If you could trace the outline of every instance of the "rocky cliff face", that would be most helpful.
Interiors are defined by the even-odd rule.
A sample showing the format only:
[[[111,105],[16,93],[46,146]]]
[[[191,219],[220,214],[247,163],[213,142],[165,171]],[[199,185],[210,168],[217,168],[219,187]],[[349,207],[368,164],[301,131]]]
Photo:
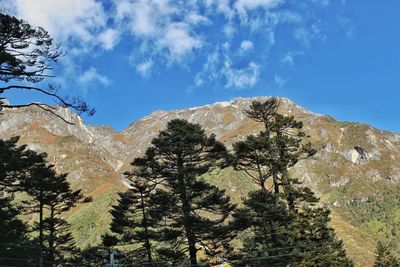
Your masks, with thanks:
[[[131,125],[121,132],[116,132],[109,126],[86,126],[80,117],[63,108],[58,108],[57,113],[75,124],[69,125],[48,113],[34,107],[14,110],[3,110],[0,116],[0,138],[5,139],[14,136],[21,136],[20,143],[26,143],[32,149],[48,153],[50,162],[54,163],[59,171],[70,173],[68,177],[75,187],[83,188],[85,193],[94,196],[94,202],[88,205],[78,207],[68,215],[79,244],[84,245],[99,241],[99,234],[105,230],[109,221],[107,211],[115,196],[115,192],[124,189],[122,172],[128,169],[133,158],[140,155],[169,120],[179,118],[200,124],[209,133],[215,133],[218,139],[228,146],[250,134],[254,134],[260,131],[262,126],[246,118],[242,111],[248,107],[253,99],[262,100],[266,97],[245,99],[241,98],[228,102],[221,102],[209,105],[182,110],[164,111],[156,111]],[[375,239],[389,240],[395,238],[400,230],[400,212],[393,209],[400,202],[397,198],[398,181],[400,180],[400,135],[376,129],[364,124],[337,121],[330,117],[313,113],[287,99],[282,98],[280,111],[304,122],[305,130],[318,152],[314,158],[297,164],[291,171],[292,175],[301,179],[315,190],[325,204],[333,209],[333,224],[350,249],[349,253],[361,264],[368,264],[372,261]],[[225,169],[214,177],[209,177],[210,181],[226,189],[233,199],[240,200],[253,185],[243,175]]]

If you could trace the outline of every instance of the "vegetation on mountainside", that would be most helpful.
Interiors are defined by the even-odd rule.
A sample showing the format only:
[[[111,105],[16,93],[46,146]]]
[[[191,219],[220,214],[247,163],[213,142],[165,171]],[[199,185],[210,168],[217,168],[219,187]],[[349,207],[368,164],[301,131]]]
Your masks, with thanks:
[[[215,141],[213,136],[207,138],[200,126],[183,120],[172,120],[147,149],[143,157],[137,158],[132,162],[133,171],[128,173],[133,188],[125,193],[121,193],[118,202],[111,211],[113,218],[110,229],[111,233],[104,236],[103,241],[104,245],[117,249],[126,244],[144,244],[138,247],[125,248],[123,254],[130,255],[120,261],[131,264],[148,264],[155,267],[158,261],[165,265],[188,262],[190,266],[197,266],[200,260],[212,264],[225,261],[234,266],[287,266],[297,264],[304,266],[353,266],[352,261],[347,258],[342,242],[336,238],[334,231],[328,224],[330,220],[330,211],[325,207],[318,207],[318,199],[309,188],[302,186],[296,179],[291,178],[288,169],[304,158],[311,157],[315,152],[308,143],[303,143],[302,123],[278,113],[278,99],[272,98],[264,102],[253,102],[246,115],[264,124],[265,130],[233,145],[234,153],[229,155],[222,144]],[[206,182],[202,176],[213,167],[225,168],[230,165],[246,174],[241,178],[251,180],[259,188],[249,193],[248,197],[244,199],[240,208],[234,209],[225,193]],[[233,239],[242,239],[240,247],[234,245]],[[208,174],[210,179],[218,173],[217,169]],[[200,250],[204,254],[199,257]],[[271,190],[267,187],[272,184]]]

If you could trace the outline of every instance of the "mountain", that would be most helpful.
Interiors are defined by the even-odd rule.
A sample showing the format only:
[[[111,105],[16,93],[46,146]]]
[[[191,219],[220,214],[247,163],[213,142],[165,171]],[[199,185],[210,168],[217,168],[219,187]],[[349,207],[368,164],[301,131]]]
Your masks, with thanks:
[[[207,133],[215,133],[218,139],[228,146],[250,134],[258,133],[262,126],[246,118],[242,111],[248,107],[253,100],[264,100],[268,97],[239,98],[229,102],[222,102],[183,110],[157,111],[133,123],[120,133],[107,126],[86,126],[80,117],[64,108],[57,108],[56,112],[75,124],[69,125],[49,113],[34,107],[15,109],[3,109],[0,115],[0,138],[5,139],[15,136],[20,136],[20,143],[34,150],[48,153],[49,162],[54,163],[58,172],[69,172],[68,178],[74,188],[82,188],[85,194],[93,196],[94,202],[75,207],[67,216],[79,245],[84,246],[99,243],[101,234],[107,229],[110,219],[108,209],[115,199],[116,192],[126,189],[122,173],[128,169],[133,158],[142,154],[150,142],[166,124],[170,119],[179,118],[201,124]],[[333,213],[332,222],[340,238],[344,239],[349,255],[360,265],[372,266],[376,241],[393,241],[394,246],[399,245],[400,223],[400,197],[398,193],[400,186],[400,135],[380,130],[365,124],[349,122],[340,122],[329,116],[313,113],[285,98],[281,98],[280,112],[287,115],[294,115],[296,119],[303,121],[307,138],[319,152],[312,158],[298,163],[291,171],[292,175],[302,180],[316,192],[324,204],[330,207]],[[227,169],[214,173],[206,179],[226,190],[234,201],[239,202],[254,186],[246,176],[231,169]]]

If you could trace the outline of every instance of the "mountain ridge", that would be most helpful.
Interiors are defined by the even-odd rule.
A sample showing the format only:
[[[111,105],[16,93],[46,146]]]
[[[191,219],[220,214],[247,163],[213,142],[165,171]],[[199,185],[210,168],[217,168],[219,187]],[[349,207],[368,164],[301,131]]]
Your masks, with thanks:
[[[69,172],[68,178],[75,188],[82,188],[84,193],[93,196],[94,202],[84,206],[80,206],[68,215],[78,243],[82,246],[99,242],[99,236],[106,230],[110,218],[107,211],[116,196],[116,192],[126,189],[122,173],[129,168],[134,157],[140,156],[150,144],[152,140],[170,119],[179,118],[201,124],[207,133],[215,133],[218,139],[228,146],[250,134],[257,134],[263,127],[248,119],[243,113],[253,100],[264,100],[269,97],[257,97],[255,98],[240,98],[227,102],[219,102],[192,108],[167,111],[155,111],[130,125],[119,132],[108,126],[86,125],[79,116],[68,110],[61,108],[56,109],[56,113],[74,122],[76,125],[69,125],[49,113],[34,107],[14,110],[3,109],[0,116],[0,138],[9,138],[16,135],[21,136],[20,143],[27,143],[29,148],[48,153],[50,162],[55,164],[58,172]],[[369,235],[378,240],[388,241],[394,238],[400,230],[400,215],[393,210],[394,206],[400,203],[394,202],[388,197],[394,198],[400,179],[400,135],[361,123],[341,122],[329,116],[312,112],[286,98],[280,98],[281,103],[280,110],[283,114],[290,115],[303,122],[307,138],[318,151],[314,159],[299,162],[291,171],[291,175],[301,179],[316,192],[326,206],[332,207],[333,215],[333,223],[337,228],[339,236],[343,238],[351,256],[361,265],[370,265],[375,247]],[[250,190],[254,189],[245,176],[228,168],[207,179],[226,190],[233,200],[238,201]],[[390,212],[390,221],[381,215]],[[381,208],[389,201],[391,206]],[[373,216],[368,213],[369,209],[373,209]]]

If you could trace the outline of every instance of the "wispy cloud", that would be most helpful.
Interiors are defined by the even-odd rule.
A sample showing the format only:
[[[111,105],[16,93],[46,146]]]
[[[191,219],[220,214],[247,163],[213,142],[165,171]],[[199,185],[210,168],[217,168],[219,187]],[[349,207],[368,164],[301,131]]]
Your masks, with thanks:
[[[113,51],[121,42],[128,41],[133,46],[129,61],[141,77],[150,77],[153,73],[171,66],[189,68],[194,75],[193,79],[196,86],[203,86],[209,83],[222,83],[225,88],[249,88],[256,85],[266,70],[262,67],[269,58],[271,49],[278,45],[277,38],[281,34],[290,35],[305,49],[311,46],[313,42],[326,40],[327,36],[323,19],[311,11],[304,9],[317,7],[324,8],[332,3],[328,0],[313,0],[295,4],[287,0],[241,0],[233,1],[227,0],[181,1],[159,0],[108,0],[107,5],[101,0],[20,0],[10,1],[0,0],[0,3],[31,23],[42,26],[69,50],[69,64],[71,70],[80,64],[73,62],[82,56],[89,57]],[[109,79],[98,73],[96,68],[90,67],[80,75],[79,81],[96,81],[105,86],[109,83]],[[296,53],[290,52],[281,58],[282,65],[293,65]],[[347,36],[352,37],[351,21],[340,17],[337,22],[347,29]],[[288,47],[288,51],[296,51],[297,47]]]
[[[248,40],[245,40],[241,42],[240,47],[241,50],[244,51],[252,50],[254,46],[252,42]]]
[[[247,88],[254,86],[258,82],[260,74],[260,66],[253,62],[250,62],[247,67],[238,69],[233,68],[230,63],[226,62],[223,70],[222,71],[227,81],[225,87],[230,88],[236,88],[240,89]]]
[[[109,28],[107,29],[106,29],[99,34],[97,38],[101,45],[105,50],[112,50],[119,41],[120,37],[120,33],[118,30]]]
[[[153,61],[149,59],[150,60],[147,60],[138,64],[137,63],[136,70],[142,77],[148,77],[150,75],[152,67],[153,67]]]
[[[78,77],[78,81],[82,84],[86,86],[98,82],[105,86],[106,86],[110,85],[111,81],[109,78],[104,75],[99,74],[96,68],[92,67],[90,68],[84,72]]]

